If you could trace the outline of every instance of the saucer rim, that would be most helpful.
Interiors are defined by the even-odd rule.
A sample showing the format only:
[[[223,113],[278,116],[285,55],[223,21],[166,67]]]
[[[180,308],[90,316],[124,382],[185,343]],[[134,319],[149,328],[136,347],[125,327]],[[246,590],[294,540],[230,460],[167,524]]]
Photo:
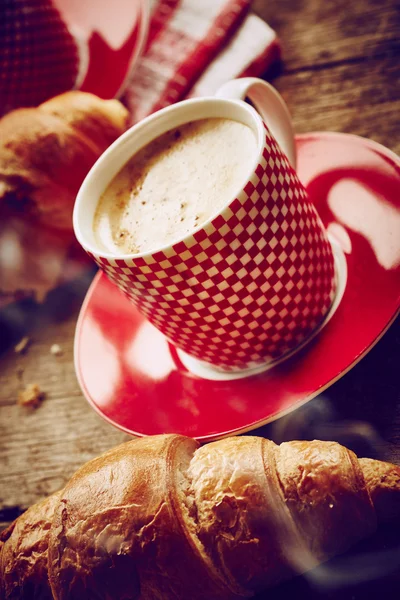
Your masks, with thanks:
[[[400,313],[400,306],[392,316],[385,327],[371,343],[359,353],[349,365],[328,382],[315,390],[309,395],[286,409],[283,409],[262,420],[255,421],[243,427],[227,430],[214,435],[212,434],[197,436],[194,439],[204,443],[218,440],[233,436],[244,434],[267,425],[272,422],[293,412],[310,401],[330,387],[344,376],[354,367],[376,346],[396,320]],[[82,305],[75,329],[74,344],[74,367],[79,385],[86,400],[100,417],[114,427],[127,434],[135,438],[147,437],[153,434],[139,433],[118,423],[103,412],[92,399],[81,376],[80,369],[77,358],[78,354],[78,345],[79,331],[81,324],[81,316],[86,312],[86,306],[89,302],[98,284],[98,279],[106,277],[100,269],[95,276],[89,288]],[[258,374],[248,376],[248,378],[262,376],[263,372]],[[195,376],[200,379],[198,375]]]
[[[380,143],[372,139],[364,137],[360,135],[345,132],[329,131],[318,130],[299,134],[296,134],[295,138],[296,142],[298,141],[310,139],[315,136],[316,137],[336,137],[340,138],[344,136],[349,138],[353,138],[378,149],[385,155],[389,155],[397,165],[400,170],[400,155],[397,155],[394,151]]]

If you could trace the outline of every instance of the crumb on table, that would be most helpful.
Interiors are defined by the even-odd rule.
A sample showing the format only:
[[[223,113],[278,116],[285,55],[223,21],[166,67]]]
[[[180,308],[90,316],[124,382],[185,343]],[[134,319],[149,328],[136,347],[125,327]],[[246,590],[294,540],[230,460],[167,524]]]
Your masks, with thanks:
[[[55,356],[59,356],[63,354],[63,351],[60,345],[58,344],[53,344],[50,349],[50,353]]]
[[[30,343],[30,339],[28,336],[24,336],[18,343],[14,348],[14,351],[18,354],[23,354],[27,349]]]
[[[18,395],[18,404],[28,407],[37,408],[44,397],[44,393],[40,389],[39,385],[36,383],[31,383],[26,386],[24,390],[20,391]]]

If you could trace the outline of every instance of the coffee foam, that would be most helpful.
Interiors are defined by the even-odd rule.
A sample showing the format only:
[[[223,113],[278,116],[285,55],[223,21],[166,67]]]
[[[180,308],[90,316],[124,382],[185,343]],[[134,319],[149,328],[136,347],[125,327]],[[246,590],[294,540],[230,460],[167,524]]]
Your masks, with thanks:
[[[118,254],[142,253],[159,248],[183,238],[219,212],[232,199],[245,182],[252,167],[257,149],[257,143],[253,131],[246,125],[229,119],[211,118],[188,123],[172,130],[155,139],[132,157],[111,182],[100,199],[93,222],[94,231],[97,243],[105,250]]]

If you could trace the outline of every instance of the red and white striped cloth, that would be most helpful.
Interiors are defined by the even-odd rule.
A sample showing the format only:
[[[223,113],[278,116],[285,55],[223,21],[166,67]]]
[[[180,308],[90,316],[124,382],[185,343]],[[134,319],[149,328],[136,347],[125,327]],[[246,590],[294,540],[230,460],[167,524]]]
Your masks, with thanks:
[[[189,96],[213,95],[222,83],[236,77],[247,75],[258,76],[263,75],[273,62],[280,58],[280,46],[276,34],[263,20],[249,13],[252,0],[167,0],[153,0],[147,48],[139,63],[125,92],[124,99],[132,115],[132,122],[137,121],[159,109]]]
[[[150,3],[150,22],[147,46],[127,85],[124,98],[132,114],[132,123],[157,110],[190,95],[211,95],[225,81],[245,74],[262,75],[270,64],[279,57],[280,49],[275,32],[263,21],[249,12],[252,0],[140,0]],[[95,92],[85,80],[85,73],[88,66],[88,37],[102,38],[106,33],[103,22],[93,17],[92,29],[86,31],[86,38],[66,10],[69,5],[66,0],[0,0],[0,115],[20,106],[34,106],[54,95],[83,84],[85,90]]]

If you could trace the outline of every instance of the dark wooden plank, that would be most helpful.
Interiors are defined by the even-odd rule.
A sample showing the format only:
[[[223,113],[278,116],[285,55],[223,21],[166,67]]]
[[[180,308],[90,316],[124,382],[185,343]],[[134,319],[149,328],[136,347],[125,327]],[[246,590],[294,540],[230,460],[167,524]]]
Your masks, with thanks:
[[[377,533],[367,540],[362,541],[343,555],[338,557],[303,575],[256,596],[253,600],[285,600],[292,598],[299,600],[377,600],[381,598],[385,600],[398,600],[400,587],[400,550],[399,546],[400,526],[383,526]]]
[[[281,93],[288,105],[292,115],[296,132],[301,133],[311,131],[338,131],[360,135],[374,140],[383,144],[395,152],[400,153],[400,126],[399,122],[400,100],[400,61],[386,57],[381,59],[376,58],[364,63],[363,69],[357,64],[347,63],[326,69],[317,69],[282,75],[274,79],[273,83]]]
[[[400,40],[400,12],[394,0],[337,0],[333,1],[301,0],[254,0],[253,5],[254,11],[263,18],[277,31],[282,43],[285,71],[290,72],[296,70],[328,65],[350,60],[358,62],[360,71],[365,67],[365,60],[374,57],[386,57],[395,60],[398,55]]]

